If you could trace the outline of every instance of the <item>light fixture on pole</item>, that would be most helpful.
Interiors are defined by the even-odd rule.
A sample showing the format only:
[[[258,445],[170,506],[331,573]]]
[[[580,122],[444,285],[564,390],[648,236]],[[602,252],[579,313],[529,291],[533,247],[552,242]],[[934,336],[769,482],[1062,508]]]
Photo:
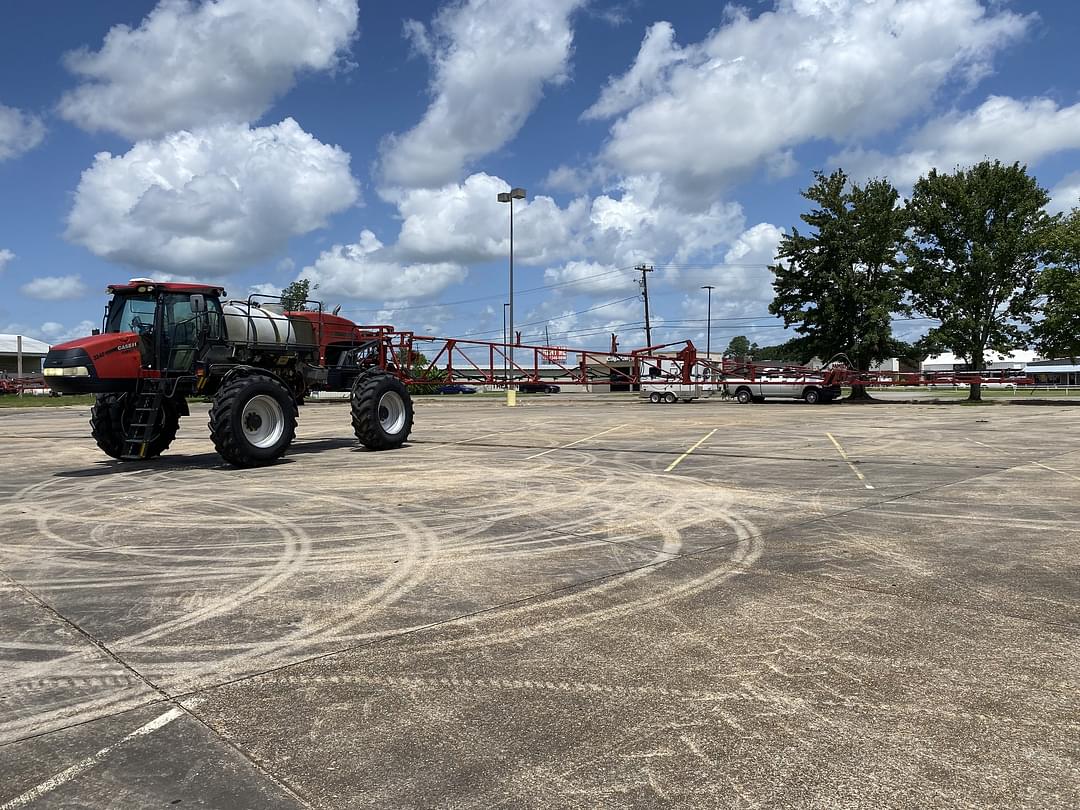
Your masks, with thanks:
[[[513,349],[515,341],[514,326],[514,297],[513,274],[513,200],[526,198],[526,190],[516,186],[508,192],[498,193],[497,198],[500,203],[509,203],[510,211],[509,272],[509,324],[508,329],[509,347],[508,352],[510,372],[514,372],[514,353]],[[507,391],[507,404],[512,405],[516,402],[512,387],[508,386]],[[507,347],[504,343],[504,354],[507,354]]]
[[[711,293],[715,286],[713,285],[704,285],[700,288],[708,290],[707,321],[707,338],[706,357],[709,358],[711,351]]]

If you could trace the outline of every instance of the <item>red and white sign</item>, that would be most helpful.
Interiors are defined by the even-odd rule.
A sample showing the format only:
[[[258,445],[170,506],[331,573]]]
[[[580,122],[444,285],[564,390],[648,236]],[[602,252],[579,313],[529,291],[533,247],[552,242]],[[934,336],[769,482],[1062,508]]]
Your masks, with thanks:
[[[566,360],[567,351],[565,347],[551,347],[540,350],[540,357],[544,362],[555,363],[564,363]]]

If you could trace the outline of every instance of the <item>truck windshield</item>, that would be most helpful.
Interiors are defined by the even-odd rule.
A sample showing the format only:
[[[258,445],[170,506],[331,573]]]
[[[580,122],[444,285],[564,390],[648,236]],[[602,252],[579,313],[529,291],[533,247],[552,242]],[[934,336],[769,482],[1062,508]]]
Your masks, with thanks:
[[[141,334],[151,331],[154,326],[154,319],[156,304],[156,297],[150,293],[145,295],[114,295],[109,307],[109,312],[106,327],[106,332],[135,332]]]

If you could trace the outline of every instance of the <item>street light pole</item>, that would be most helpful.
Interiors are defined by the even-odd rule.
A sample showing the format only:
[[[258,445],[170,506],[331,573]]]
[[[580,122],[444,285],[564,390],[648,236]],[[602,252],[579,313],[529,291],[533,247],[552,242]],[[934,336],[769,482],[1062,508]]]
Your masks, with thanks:
[[[509,279],[509,324],[508,335],[510,342],[508,354],[509,360],[509,371],[514,369],[514,316],[513,251],[513,199],[525,199],[526,195],[525,189],[516,186],[508,192],[502,192],[497,195],[498,202],[508,203],[510,208]],[[507,393],[507,404],[512,405],[516,401],[512,389],[508,384]],[[506,354],[506,348],[504,344],[504,354]]]
[[[503,303],[503,335],[504,341],[503,345],[504,361],[504,385],[506,385],[508,376],[507,355],[507,308],[510,306],[509,303]]]
[[[715,286],[713,285],[705,285],[700,288],[708,290],[707,319],[707,340],[706,357],[709,358],[711,353],[711,293]]]

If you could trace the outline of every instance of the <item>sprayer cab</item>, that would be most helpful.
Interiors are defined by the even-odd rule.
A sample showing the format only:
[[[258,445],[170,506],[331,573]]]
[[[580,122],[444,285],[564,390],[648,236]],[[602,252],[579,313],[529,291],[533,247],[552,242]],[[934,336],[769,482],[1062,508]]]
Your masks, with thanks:
[[[138,377],[190,373],[195,362],[210,344],[224,342],[224,330],[220,298],[224,290],[219,287],[198,284],[160,283],[138,279],[120,285],[110,285],[107,289],[112,296],[107,306],[102,329],[89,336],[54,346],[47,356],[44,365],[45,378],[50,387],[62,393],[97,393],[134,390]]]

